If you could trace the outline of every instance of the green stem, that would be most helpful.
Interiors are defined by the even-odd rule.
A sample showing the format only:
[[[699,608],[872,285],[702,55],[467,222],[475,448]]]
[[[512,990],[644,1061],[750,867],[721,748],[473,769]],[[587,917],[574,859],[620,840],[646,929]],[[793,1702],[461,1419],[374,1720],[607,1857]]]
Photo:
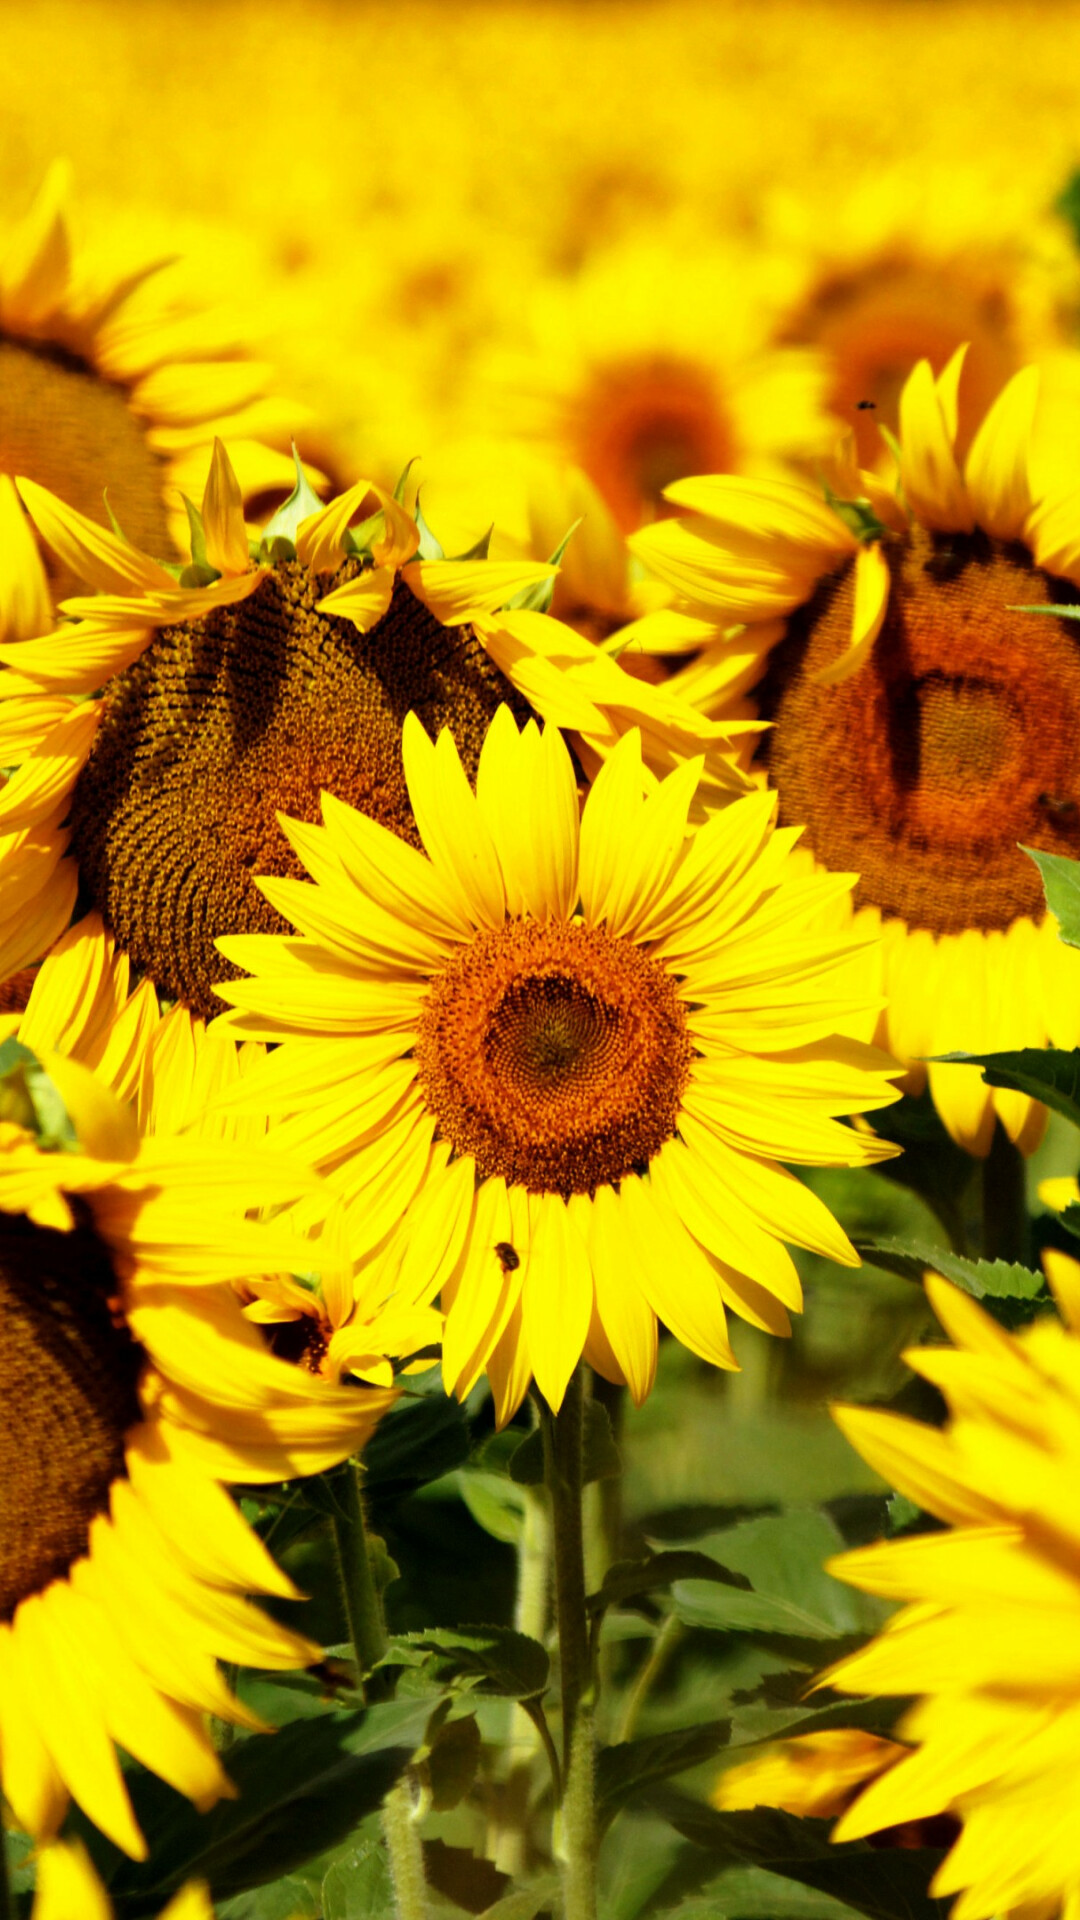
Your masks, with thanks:
[[[989,1260],[1001,1259],[1026,1264],[1030,1256],[1030,1238],[1026,1199],[1025,1163],[1023,1157],[1010,1140],[1002,1124],[998,1119],[988,1157],[982,1162],[982,1196],[983,1256]]]
[[[508,1750],[509,1763],[505,1780],[496,1787],[489,1851],[497,1867],[516,1881],[524,1875],[527,1862],[527,1832],[530,1794],[538,1739],[543,1742],[558,1782],[558,1761],[543,1712],[536,1703],[515,1703],[512,1711]],[[514,1622],[516,1630],[543,1644],[546,1637],[550,1607],[551,1567],[551,1528],[547,1496],[542,1488],[528,1486],[523,1489],[524,1503],[521,1538],[518,1549],[518,1583]],[[556,1784],[556,1800],[561,1790]]]
[[[6,1829],[0,1821],[0,1920],[14,1920],[15,1911],[10,1886]]]
[[[564,1920],[596,1920],[596,1840],[594,1754],[595,1691],[587,1616],[582,1513],[584,1416],[583,1374],[580,1367],[569,1383],[560,1411],[554,1418],[546,1408],[542,1410],[546,1476],[552,1509],[562,1711],[564,1792],[560,1811],[561,1855],[564,1862]]]
[[[358,1682],[366,1698],[372,1697],[371,1682],[366,1680],[386,1652],[388,1643],[382,1605],[371,1567],[359,1480],[360,1466],[352,1460],[334,1487],[339,1499],[339,1511],[334,1514],[332,1525],[347,1621],[358,1671]]]
[[[632,1690],[627,1700],[616,1737],[617,1743],[627,1742],[633,1737],[642,1707],[650,1691],[662,1673],[682,1636],[682,1626],[676,1615],[671,1614],[665,1620],[654,1639],[648,1656],[641,1668]]]
[[[426,1883],[420,1834],[413,1816],[413,1800],[409,1782],[405,1777],[392,1789],[384,1802],[381,1819],[383,1835],[387,1847],[394,1890],[397,1920],[427,1920]]]

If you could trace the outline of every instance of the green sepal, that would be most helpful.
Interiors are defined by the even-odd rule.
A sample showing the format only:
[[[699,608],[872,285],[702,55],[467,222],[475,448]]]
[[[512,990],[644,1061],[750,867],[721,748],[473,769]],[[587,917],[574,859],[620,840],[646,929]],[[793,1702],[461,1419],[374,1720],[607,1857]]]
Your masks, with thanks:
[[[1080,620],[1080,605],[1074,604],[1038,604],[1036,605],[1009,605],[1006,610],[1028,613],[1053,615],[1065,619]]]
[[[455,561],[486,560],[489,556],[490,543],[494,530],[493,522],[482,537],[469,549],[461,553],[447,557]]]
[[[1035,862],[1041,874],[1047,907],[1058,923],[1059,938],[1067,945],[1080,948],[1080,862],[1021,845],[1020,850]]]
[[[505,603],[508,609],[532,610],[549,613],[554,594],[555,579],[550,578],[523,589]],[[570,527],[549,558],[547,564],[559,567],[570,540],[582,522],[584,516],[580,516]]]
[[[385,526],[385,514],[381,508],[355,527],[346,529],[342,537],[342,543],[347,553],[353,557],[371,560],[373,543]]]
[[[422,511],[420,496],[418,491],[414,516],[420,537],[418,552],[418,558],[422,560],[441,560],[446,558],[443,547],[429,526]]]
[[[182,494],[189,525],[191,562],[193,566],[208,566],[205,538],[205,530],[201,511],[186,494]]]
[[[879,422],[878,430],[886,446],[896,462],[898,469],[902,469],[902,449],[898,438],[891,429]]]
[[[404,505],[405,491],[410,473],[419,456],[414,456],[409,459],[401,473],[393,489],[393,498],[397,504]]]
[[[291,449],[296,473],[296,481],[292,492],[277,510],[264,528],[259,548],[260,556],[275,562],[296,558],[295,540],[300,525],[322,509],[323,503],[314,492],[307,480],[294,442]]]
[[[874,512],[869,499],[863,496],[853,499],[841,499],[827,483],[822,482],[827,503],[840,520],[861,543],[869,543],[885,536],[888,530]]]
[[[11,1035],[0,1046],[0,1120],[19,1125],[35,1135],[39,1150],[46,1152],[75,1152],[79,1150],[77,1134],[63,1099],[34,1052]]]

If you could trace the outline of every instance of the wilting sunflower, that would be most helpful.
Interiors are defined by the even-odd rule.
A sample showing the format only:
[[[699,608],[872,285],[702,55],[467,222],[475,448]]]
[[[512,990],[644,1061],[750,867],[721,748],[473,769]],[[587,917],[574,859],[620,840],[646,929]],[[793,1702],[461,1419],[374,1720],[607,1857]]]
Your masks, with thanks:
[[[662,523],[632,538],[633,547],[686,601],[652,621],[662,644],[685,623],[693,641],[711,618],[731,633],[708,648],[694,671],[732,681],[728,692],[707,687],[703,705],[718,718],[755,714],[773,723],[758,751],[757,771],[778,792],[780,822],[806,825],[805,844],[823,868],[860,874],[853,898],[859,925],[882,927],[886,1009],[880,1042],[907,1063],[959,1049],[973,1052],[1053,1043],[1071,1048],[1080,1036],[1080,965],[1046,914],[1038,870],[1018,846],[1075,856],[1080,849],[1080,654],[1074,622],[1026,609],[1079,599],[1080,513],[1075,492],[1039,494],[1032,482],[1028,449],[1039,382],[1034,368],[1014,376],[983,421],[962,469],[955,456],[959,354],[936,383],[926,360],[915,367],[901,398],[902,451],[898,497],[848,462],[829,499],[807,486],[754,484],[721,476],[683,481],[668,491],[694,518]],[[988,1152],[997,1114],[1024,1151],[1036,1145],[1044,1115],[1024,1095],[988,1089],[974,1069],[930,1064],[930,1089],[950,1133],[973,1154]],[[740,690],[756,678],[752,706]]]
[[[316,1657],[310,1643],[249,1605],[250,1592],[295,1593],[223,1490],[225,1482],[271,1482],[321,1470],[359,1449],[392,1396],[372,1390],[335,1389],[274,1357],[243,1316],[230,1281],[303,1265],[307,1243],[277,1221],[265,1226],[244,1217],[253,1206],[289,1204],[312,1187],[311,1175],[260,1149],[140,1135],[134,1116],[83,1065],[58,1053],[37,1057],[7,1040],[0,1130],[0,1559],[0,1784],[19,1824],[39,1838],[56,1833],[71,1795],[116,1844],[137,1858],[146,1856],[113,1741],[203,1807],[232,1790],[203,1723],[207,1712],[248,1726],[259,1723],[229,1694],[215,1661],[289,1668]]]
[[[67,168],[54,165],[27,216],[10,231],[0,259],[0,490],[5,529],[0,544],[0,638],[10,640],[45,633],[52,624],[49,602],[75,590],[75,578],[51,553],[42,563],[31,539],[12,525],[10,479],[20,473],[51,489],[95,522],[109,525],[102,487],[108,485],[109,505],[133,543],[159,554],[182,546],[188,527],[181,495],[201,495],[215,434],[227,431],[244,496],[289,486],[288,433],[297,428],[297,409],[266,397],[269,369],[243,350],[232,325],[215,312],[186,312],[173,300],[160,258],[134,263],[104,240],[89,248],[77,241],[69,213]]]
[[[950,1415],[944,1431],[877,1410],[841,1408],[835,1417],[857,1450],[890,1482],[945,1524],[944,1530],[886,1542],[839,1556],[830,1570],[867,1592],[906,1603],[877,1639],[832,1669],[824,1679],[854,1693],[924,1696],[901,1720],[898,1734],[918,1750],[870,1784],[839,1824],[835,1838],[851,1838],[946,1811],[959,1817],[963,1831],[932,1884],[938,1895],[959,1894],[953,1920],[984,1920],[1017,1907],[1041,1916],[1080,1914],[1080,1872],[1075,1841],[1080,1713],[1080,1520],[1076,1492],[1080,1462],[1080,1267],[1049,1273],[1065,1323],[1043,1318],[1014,1337],[964,1295],[933,1276],[927,1283],[932,1303],[956,1348],[919,1349],[906,1358],[945,1395]]]
[[[0,1016],[0,1038],[14,1037],[35,1052],[57,1053],[83,1063],[121,1100],[132,1102],[142,1134],[254,1145],[266,1135],[265,1121],[234,1112],[248,1075],[266,1053],[256,1041],[241,1045],[180,1005],[163,1015],[150,980],[129,991],[130,965],[93,911],[67,931],[37,970],[8,984],[19,991],[21,1010]],[[376,1386],[392,1386],[394,1362],[438,1346],[443,1320],[429,1303],[438,1287],[417,1269],[408,1294],[388,1267],[356,1269],[328,1196],[320,1189],[274,1217],[311,1236],[299,1274],[250,1272],[234,1280],[248,1319],[261,1326],[272,1351],[338,1385],[344,1373]],[[312,1158],[311,1142],[298,1138],[298,1158]]]
[[[252,871],[301,871],[276,822],[279,809],[313,822],[325,787],[419,844],[401,764],[401,719],[414,708],[431,728],[452,723],[473,773],[487,721],[505,698],[523,720],[532,711],[578,731],[583,757],[602,757],[630,724],[642,726],[656,771],[706,749],[706,790],[720,800],[745,785],[726,752],[727,734],[660,690],[642,686],[569,629],[534,608],[504,609],[508,599],[546,585],[555,569],[530,561],[448,560],[394,497],[363,481],[323,508],[302,478],[251,554],[236,477],[218,442],[200,517],[193,512],[193,562],[176,581],[159,565],[29,481],[20,487],[41,536],[100,592],[63,603],[78,620],[45,637],[0,648],[0,764],[17,766],[0,797],[0,885],[9,903],[0,922],[0,976],[15,971],[44,952],[68,921],[77,885],[115,933],[120,948],[163,993],[208,1017],[218,1009],[212,989],[227,973],[213,942],[220,933],[279,930],[284,924],[252,886]],[[370,495],[377,510],[353,533],[348,525]]]
[[[785,1334],[801,1290],[784,1238],[857,1265],[847,1238],[812,1193],[774,1161],[866,1165],[890,1150],[834,1117],[891,1101],[890,1060],[834,1031],[860,1007],[855,939],[816,936],[811,923],[835,880],[788,880],[789,833],[773,834],[771,795],[742,798],[685,837],[700,762],[683,765],[646,798],[638,736],[623,739],[594,782],[580,820],[572,759],[555,727],[519,729],[505,706],[487,730],[474,793],[449,730],[433,746],[415,715],[406,718],[402,751],[423,853],[327,794],[321,830],[288,828],[317,884],[270,878],[259,884],[301,937],[242,936],[223,942],[227,955],[259,976],[223,986],[230,1031],[281,1043],[244,1088],[253,1107],[291,1107],[279,1138],[302,1126],[348,1206],[350,1243],[407,1274],[415,1265],[442,1285],[445,1381],[463,1396],[486,1368],[504,1421],[520,1403],[532,1375],[554,1408],[581,1353],[641,1402],[654,1379],[658,1317],[696,1354],[731,1367],[724,1305],[764,1329]]]
[[[35,1897],[31,1920],[113,1920],[113,1907],[82,1843],[56,1842],[41,1849],[38,1857]],[[213,1911],[205,1883],[189,1883],[162,1911],[158,1920],[213,1920]]]

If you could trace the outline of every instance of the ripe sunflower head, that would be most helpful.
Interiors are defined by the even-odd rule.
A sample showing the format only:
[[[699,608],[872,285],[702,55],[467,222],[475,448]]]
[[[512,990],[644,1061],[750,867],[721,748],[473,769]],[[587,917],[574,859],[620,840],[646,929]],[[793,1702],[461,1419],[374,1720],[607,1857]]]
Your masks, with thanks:
[[[269,1482],[321,1470],[359,1449],[392,1396],[375,1391],[333,1387],[274,1357],[241,1312],[234,1283],[309,1263],[311,1245],[283,1220],[254,1221],[252,1208],[287,1208],[312,1193],[312,1176],[263,1149],[142,1133],[132,1111],[83,1065],[58,1051],[39,1058],[9,1036],[0,1055],[0,1385],[5,1415],[0,1432],[0,1779],[18,1823],[39,1838],[54,1835],[73,1796],[113,1842],[137,1858],[146,1855],[113,1742],[204,1807],[232,1790],[204,1725],[206,1714],[256,1726],[222,1682],[217,1660],[288,1668],[315,1658],[317,1649],[249,1604],[248,1593],[295,1594],[227,1495],[227,1482]]]
[[[1074,1043],[1080,1030],[1080,971],[1045,912],[1038,872],[1021,847],[1073,855],[1080,849],[1080,646],[1069,610],[1080,597],[1080,524],[1074,480],[1051,487],[1037,478],[1031,443],[1039,375],[1029,368],[1012,379],[985,417],[962,464],[956,454],[960,353],[937,382],[923,360],[903,387],[898,491],[840,461],[831,490],[751,483],[721,476],[682,481],[668,492],[690,516],[656,525],[633,538],[635,550],[683,597],[680,606],[652,617],[653,638],[661,646],[699,644],[715,623],[686,691],[717,717],[754,714],[772,723],[757,752],[756,771],[778,793],[780,821],[806,827],[804,843],[822,869],[860,874],[852,901],[863,924],[882,928],[885,993],[881,1042],[922,1076],[921,1060],[949,1052]],[[987,1153],[997,1114],[1026,1151],[1036,1144],[1044,1115],[1022,1095],[989,1091],[971,1069],[930,1064],[930,1088],[949,1131],[973,1154]],[[1062,616],[1031,610],[1060,604]]]
[[[76,591],[79,578],[56,553],[38,545],[17,506],[11,483],[20,474],[52,490],[98,525],[108,526],[110,507],[135,543],[154,552],[181,551],[187,529],[181,494],[200,495],[215,434],[228,431],[244,497],[288,486],[287,433],[297,411],[265,396],[271,371],[242,348],[230,323],[214,312],[192,312],[175,303],[162,260],[145,258],[134,266],[105,239],[88,245],[77,237],[69,209],[68,169],[59,163],[52,168],[27,216],[9,230],[0,257],[0,637],[9,641],[49,632],[55,602]]]
[[[548,564],[448,558],[397,498],[365,480],[323,508],[303,479],[257,541],[248,539],[238,479],[218,442],[200,514],[192,507],[192,562],[171,571],[27,480],[21,495],[41,535],[98,592],[63,603],[70,620],[45,637],[0,647],[0,755],[15,771],[0,794],[0,975],[10,975],[49,949],[70,918],[77,893],[103,916],[134,965],[164,994],[208,1018],[217,1008],[212,989],[228,973],[214,944],[222,933],[277,931],[284,924],[252,885],[253,872],[298,873],[297,855],[278,831],[278,812],[312,823],[324,787],[418,845],[401,759],[401,721],[414,710],[431,729],[452,724],[472,773],[488,721],[502,700],[578,731],[582,761],[595,764],[633,723],[643,727],[657,772],[704,747],[708,755],[707,793],[718,799],[745,784],[730,762],[725,731],[658,690],[642,686],[537,607],[506,602],[543,594],[555,570]],[[375,509],[357,528],[349,525],[367,501]]]
[[[892,1150],[836,1118],[893,1100],[891,1060],[840,1034],[864,1009],[859,941],[818,931],[818,917],[836,881],[790,876],[791,832],[773,833],[771,796],[740,799],[687,838],[700,761],[648,782],[636,734],[619,742],[580,809],[572,761],[556,728],[519,727],[505,706],[487,730],[473,791],[449,730],[433,745],[414,714],[404,723],[404,766],[421,849],[327,794],[321,829],[288,829],[315,884],[268,878],[260,886],[299,936],[226,940],[227,955],[257,976],[222,986],[232,1032],[281,1043],[238,1093],[237,1111],[292,1111],[299,1126],[345,1201],[353,1250],[410,1286],[416,1270],[437,1279],[447,1317],[443,1354],[446,1383],[463,1395],[486,1369],[505,1421],[534,1378],[556,1408],[580,1355],[642,1400],[654,1379],[658,1317],[695,1353],[730,1367],[725,1305],[769,1332],[784,1333],[801,1291],[784,1239],[857,1263],[846,1237],[812,1193],[774,1162],[866,1164]]]
[[[900,1737],[916,1749],[870,1784],[840,1821],[835,1838],[855,1838],[904,1822],[950,1812],[963,1828],[930,1890],[957,1896],[953,1920],[982,1920],[1017,1909],[1045,1916],[1076,1912],[1080,1891],[1075,1842],[1077,1728],[1080,1723],[1080,1535],[1076,1494],[1080,1449],[1080,1268],[1072,1261],[1049,1271],[1065,1324],[1042,1318],[1014,1337],[964,1295],[936,1278],[928,1282],[932,1303],[955,1346],[917,1350],[907,1361],[944,1394],[950,1414],[943,1430],[873,1409],[841,1408],[836,1418],[859,1452],[894,1485],[943,1523],[943,1529],[855,1550],[833,1562],[832,1571],[865,1591],[905,1603],[876,1640],[832,1669],[824,1679],[854,1693],[922,1696],[899,1724]]]

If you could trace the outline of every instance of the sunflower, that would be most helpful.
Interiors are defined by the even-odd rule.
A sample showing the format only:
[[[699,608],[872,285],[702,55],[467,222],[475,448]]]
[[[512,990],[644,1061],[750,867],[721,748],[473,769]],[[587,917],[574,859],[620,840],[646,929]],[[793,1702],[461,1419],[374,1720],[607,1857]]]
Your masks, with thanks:
[[[51,168],[30,211],[8,234],[0,264],[0,504],[5,523],[0,548],[0,639],[28,638],[50,630],[50,600],[76,590],[70,571],[48,554],[44,567],[31,538],[14,530],[10,479],[24,473],[103,526],[109,524],[100,476],[108,480],[109,505],[134,543],[159,552],[184,546],[187,524],[182,495],[200,496],[215,434],[228,431],[244,497],[290,485],[291,467],[285,452],[298,411],[265,397],[270,370],[239,347],[232,325],[215,312],[186,312],[174,297],[161,260],[145,257],[134,267],[127,250],[107,242],[84,248],[75,237],[69,211],[68,168],[59,162]]]
[[[480,753],[475,797],[449,729],[432,745],[414,714],[403,727],[405,775],[425,854],[328,794],[321,828],[294,835],[315,886],[285,878],[259,882],[300,937],[239,936],[222,943],[229,957],[258,975],[220,987],[231,1032],[281,1043],[243,1087],[247,1106],[288,1112],[272,1135],[284,1151],[310,1140],[346,1206],[352,1250],[407,1278],[417,1268],[442,1287],[445,1382],[464,1396],[486,1368],[502,1422],[518,1407],[532,1377],[555,1408],[581,1355],[642,1401],[654,1378],[658,1316],[694,1353],[732,1367],[724,1305],[772,1333],[786,1333],[801,1290],[784,1238],[858,1265],[848,1240],[819,1201],[772,1160],[863,1165],[891,1150],[834,1117],[891,1101],[890,1060],[834,1031],[861,1008],[861,953],[851,936],[818,938],[810,926],[834,880],[788,881],[789,834],[772,832],[770,795],[742,798],[685,838],[700,761],[676,769],[646,798],[637,734],[620,741],[591,788],[580,823],[573,763],[557,729],[519,728],[506,706],[493,719]]]
[[[486,725],[501,700],[578,730],[583,760],[601,758],[631,723],[643,727],[656,771],[706,749],[709,793],[721,800],[746,784],[730,762],[726,732],[658,689],[644,687],[568,629],[533,607],[500,612],[510,598],[546,588],[555,568],[530,561],[449,560],[394,497],[364,480],[323,508],[298,468],[297,486],[251,553],[236,475],[218,441],[200,515],[192,509],[192,564],[177,578],[31,481],[20,482],[23,499],[43,538],[99,592],[63,603],[75,620],[43,638],[0,647],[0,763],[17,767],[0,796],[0,886],[8,903],[0,922],[0,977],[14,972],[46,951],[70,918],[77,887],[115,932],[121,949],[164,994],[208,1018],[219,1009],[212,989],[228,973],[213,943],[220,933],[280,930],[283,923],[252,886],[252,870],[299,873],[298,860],[277,829],[279,808],[313,822],[325,786],[419,844],[401,765],[400,722],[412,707],[433,727],[452,722],[473,772]],[[348,523],[370,497],[376,511],[353,533]]]
[[[1048,1273],[1065,1323],[1047,1317],[1012,1336],[967,1297],[934,1276],[926,1281],[932,1304],[955,1347],[917,1350],[907,1360],[945,1396],[950,1416],[943,1431],[878,1410],[840,1408],[835,1417],[858,1451],[888,1480],[944,1524],[945,1529],[870,1546],[838,1557],[830,1570],[864,1591],[906,1603],[878,1638],[834,1667],[823,1679],[855,1693],[922,1695],[900,1721],[899,1735],[917,1750],[871,1784],[843,1817],[833,1837],[855,1838],[888,1826],[948,1811],[960,1818],[962,1833],[931,1886],[937,1895],[959,1894],[953,1920],[982,1920],[1020,1906],[1045,1915],[1080,1913],[1080,1874],[1075,1843],[1080,1676],[1076,1653],[1080,1623],[1080,1524],[1075,1497],[1080,1460],[1080,1267],[1073,1261]]]
[[[897,429],[899,396],[910,368],[924,357],[939,374],[960,345],[968,343],[968,363],[959,412],[959,441],[964,450],[1000,388],[1028,361],[1072,345],[1080,281],[1076,252],[1064,223],[1047,214],[1044,184],[1020,175],[1010,189],[988,193],[985,169],[958,167],[954,148],[944,170],[919,161],[861,174],[856,186],[838,195],[830,182],[828,209],[788,194],[773,200],[770,237],[782,251],[794,284],[776,316],[770,336],[786,345],[814,346],[826,355],[831,369],[827,403],[852,428],[863,464],[877,464],[883,451],[878,428]]]
[[[0,1017],[0,1039],[14,1037],[35,1052],[59,1053],[90,1068],[118,1099],[132,1102],[142,1134],[253,1146],[265,1136],[265,1122],[234,1112],[247,1077],[266,1052],[257,1041],[241,1045],[180,1005],[163,1014],[150,980],[129,992],[130,964],[93,911],[65,932],[43,964],[22,982],[24,1006]],[[356,1269],[323,1192],[315,1192],[275,1218],[312,1237],[298,1273],[246,1273],[233,1281],[247,1318],[260,1326],[271,1350],[338,1386],[344,1373],[371,1385],[391,1387],[394,1364],[439,1344],[443,1322],[430,1303],[436,1289],[419,1271],[407,1296],[388,1270]],[[311,1157],[311,1143],[301,1142],[304,1159]]]
[[[841,1728],[794,1737],[769,1748],[752,1759],[725,1770],[711,1796],[712,1805],[726,1812],[762,1806],[779,1808],[805,1818],[831,1818],[844,1811],[857,1790],[903,1758],[908,1750],[898,1743],[859,1729]]]
[[[113,1920],[113,1909],[82,1842],[54,1842],[42,1849],[38,1858],[35,1897],[31,1920]],[[213,1920],[213,1911],[205,1883],[188,1884],[161,1912],[160,1920]]]
[[[0,1141],[0,1381],[6,1414],[0,1433],[0,1785],[19,1825],[39,1838],[56,1833],[71,1795],[114,1843],[135,1857],[146,1857],[113,1742],[203,1807],[232,1790],[203,1723],[207,1712],[246,1726],[258,1724],[222,1683],[216,1660],[289,1668],[316,1658],[316,1648],[250,1605],[247,1593],[295,1594],[225,1492],[226,1482],[265,1483],[323,1470],[359,1449],[392,1396],[374,1390],[334,1389],[269,1354],[259,1333],[245,1321],[230,1281],[304,1265],[308,1244],[282,1223],[259,1224],[244,1217],[253,1206],[290,1204],[312,1188],[312,1175],[260,1149],[141,1135],[133,1114],[85,1066],[57,1052],[37,1056],[7,1039]]]
[[[1075,856],[1080,847],[1080,656],[1073,622],[1028,610],[1048,602],[1077,602],[1080,583],[1080,509],[1075,491],[1040,491],[1033,478],[1030,439],[1040,380],[1034,368],[1014,376],[984,419],[962,467],[955,454],[960,354],[937,381],[922,360],[904,385],[898,496],[847,461],[837,463],[829,498],[806,486],[744,482],[724,476],[685,480],[668,491],[694,518],[662,523],[633,537],[632,546],[685,600],[644,622],[660,644],[699,644],[711,617],[714,637],[693,670],[704,677],[706,710],[723,719],[755,713],[773,723],[756,758],[757,772],[778,792],[780,822],[806,825],[805,844],[822,868],[860,873],[853,900],[859,926],[882,928],[885,993],[880,1043],[912,1066],[912,1088],[921,1084],[926,1056],[1053,1044],[1071,1048],[1080,1036],[1080,962],[1057,938],[1056,923],[1045,911],[1038,871],[1019,846]],[[953,1137],[976,1156],[988,1153],[997,1116],[1024,1151],[1036,1145],[1045,1115],[1022,1094],[988,1090],[975,1070],[930,1062],[929,1081],[939,1112]],[[756,678],[752,705],[742,694]]]
[[[577,276],[541,276],[523,301],[517,288],[499,340],[475,354],[475,372],[464,381],[457,405],[462,425],[434,466],[430,495],[442,511],[438,474],[444,465],[455,507],[472,506],[470,525],[480,532],[492,513],[534,553],[548,554],[578,521],[563,564],[554,605],[561,616],[594,639],[639,610],[623,537],[665,511],[663,488],[686,473],[716,470],[774,475],[826,454],[837,431],[823,407],[828,371],[824,358],[811,349],[763,348],[770,310],[755,256],[735,243],[687,246],[684,234],[615,246],[590,259]]]

